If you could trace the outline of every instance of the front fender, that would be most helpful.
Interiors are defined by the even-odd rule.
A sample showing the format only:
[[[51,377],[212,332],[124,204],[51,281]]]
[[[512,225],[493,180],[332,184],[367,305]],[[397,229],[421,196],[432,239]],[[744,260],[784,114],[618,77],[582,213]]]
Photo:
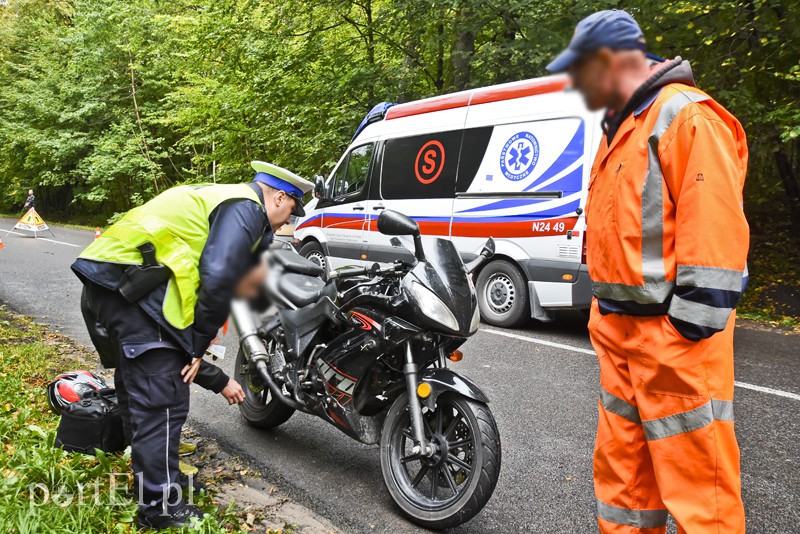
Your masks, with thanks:
[[[431,410],[435,410],[437,397],[444,393],[452,392],[477,401],[483,403],[489,403],[488,398],[475,382],[468,378],[446,368],[432,368],[424,371],[421,376],[420,381],[428,384],[431,388],[431,394],[426,398],[420,400]]]

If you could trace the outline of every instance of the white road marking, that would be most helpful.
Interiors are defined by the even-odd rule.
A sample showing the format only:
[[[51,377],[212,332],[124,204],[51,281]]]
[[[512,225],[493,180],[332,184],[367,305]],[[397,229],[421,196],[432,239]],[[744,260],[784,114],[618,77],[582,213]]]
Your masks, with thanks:
[[[775,389],[751,384],[737,381],[734,381],[735,386],[756,391],[792,399],[800,401],[800,395],[793,393]]]
[[[48,242],[70,246],[78,248],[81,248],[81,245],[78,245],[70,243],[42,237],[36,237],[36,239]],[[12,231],[14,230],[8,231],[0,228],[0,232],[6,232],[6,234],[11,234],[23,236],[29,235],[21,233]]]
[[[494,329],[482,327],[480,331],[537,344],[595,356],[595,351],[560,343],[553,342]],[[743,382],[735,381],[734,385],[738,387],[800,401],[800,394],[793,393],[768,387],[760,386]]]
[[[537,344],[573,351],[594,356],[595,352],[589,349],[585,349],[555,342],[548,341],[530,337],[492,329],[482,328],[481,331],[493,334],[521,340]]]

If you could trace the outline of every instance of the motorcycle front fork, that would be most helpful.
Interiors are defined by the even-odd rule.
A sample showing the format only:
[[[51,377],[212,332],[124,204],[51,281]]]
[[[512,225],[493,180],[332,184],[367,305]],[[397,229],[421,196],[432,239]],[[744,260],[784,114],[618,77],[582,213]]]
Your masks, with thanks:
[[[425,431],[421,404],[417,393],[418,379],[418,367],[414,360],[410,339],[405,346],[405,359],[404,372],[406,380],[408,395],[409,412],[411,421],[412,433],[416,444],[412,450],[412,454],[428,457],[433,456],[436,452],[433,444],[428,441]]]

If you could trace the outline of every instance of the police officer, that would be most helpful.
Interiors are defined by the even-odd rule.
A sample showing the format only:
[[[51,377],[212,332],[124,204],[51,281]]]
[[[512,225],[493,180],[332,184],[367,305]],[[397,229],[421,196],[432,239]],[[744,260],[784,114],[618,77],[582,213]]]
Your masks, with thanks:
[[[158,529],[185,525],[194,517],[201,518],[200,510],[180,500],[178,440],[189,410],[189,385],[197,378],[209,389],[231,388],[225,398],[241,401],[241,388],[214,366],[203,361],[203,355],[229,315],[231,298],[251,296],[267,274],[259,259],[273,239],[273,231],[290,221],[291,215],[304,216],[301,198],[313,184],[282,168],[262,162],[252,162],[256,173],[253,183],[232,185],[189,185],[172,188],[127,213],[81,253],[72,268],[85,285],[84,311],[94,342],[98,332],[95,321],[107,332],[110,344],[98,339],[95,344],[102,359],[111,350],[116,363],[115,382],[121,409],[131,441],[134,488],[139,504],[138,525]]]

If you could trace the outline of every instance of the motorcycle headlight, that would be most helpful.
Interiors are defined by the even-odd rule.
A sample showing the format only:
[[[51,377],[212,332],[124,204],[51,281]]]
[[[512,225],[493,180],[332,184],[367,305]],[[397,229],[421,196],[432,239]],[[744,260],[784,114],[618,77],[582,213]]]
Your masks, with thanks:
[[[415,280],[408,286],[413,297],[424,315],[430,319],[452,330],[459,331],[459,326],[455,317],[442,300],[431,291]]]
[[[471,334],[477,331],[479,327],[480,323],[480,314],[479,307],[476,303],[472,319],[471,318],[470,331]]]

